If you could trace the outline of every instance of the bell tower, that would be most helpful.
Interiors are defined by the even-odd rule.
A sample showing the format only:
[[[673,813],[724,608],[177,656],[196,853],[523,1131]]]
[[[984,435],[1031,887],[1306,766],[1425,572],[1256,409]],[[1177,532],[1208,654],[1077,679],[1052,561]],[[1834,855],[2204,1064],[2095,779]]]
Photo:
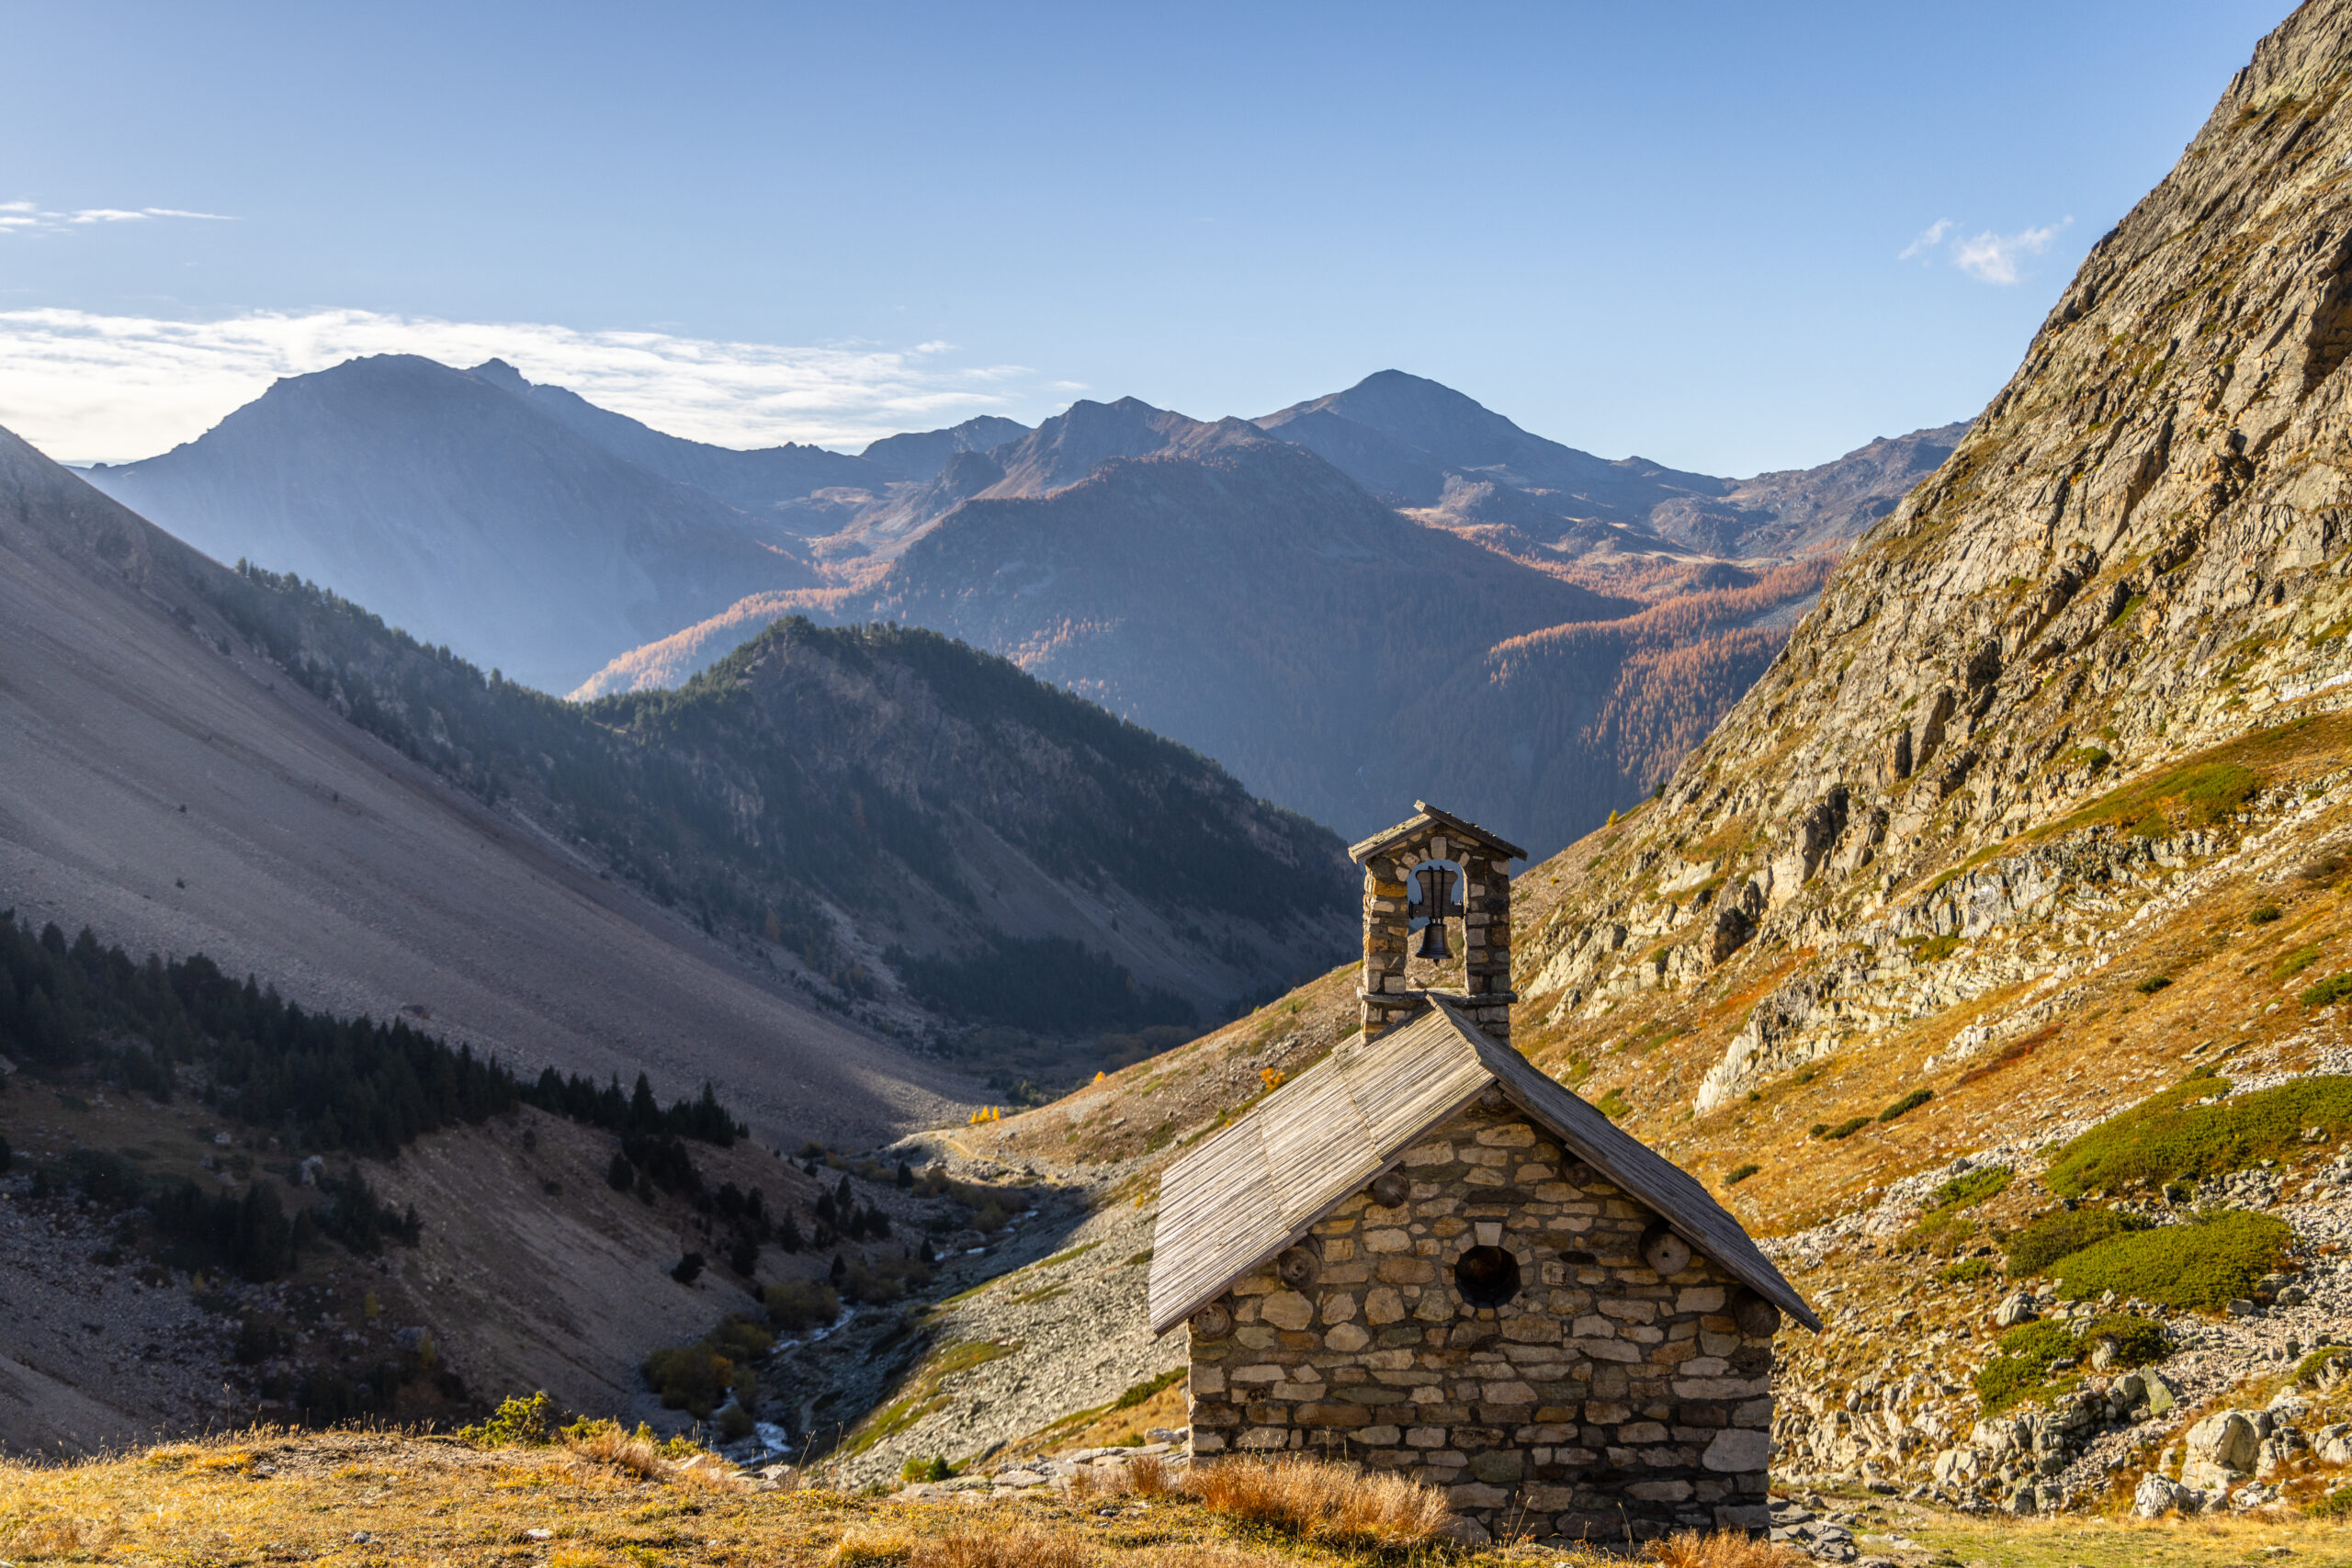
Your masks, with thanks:
[[[1526,859],[1528,852],[1471,823],[1416,800],[1417,816],[1351,847],[1351,857],[1363,868],[1363,953],[1359,990],[1362,1031],[1357,1043],[1368,1043],[1429,1008],[1431,995],[1444,997],[1494,1039],[1508,1044],[1510,1035],[1510,861]],[[1449,967],[1457,952],[1463,958],[1463,983],[1459,991],[1413,981],[1414,959]]]

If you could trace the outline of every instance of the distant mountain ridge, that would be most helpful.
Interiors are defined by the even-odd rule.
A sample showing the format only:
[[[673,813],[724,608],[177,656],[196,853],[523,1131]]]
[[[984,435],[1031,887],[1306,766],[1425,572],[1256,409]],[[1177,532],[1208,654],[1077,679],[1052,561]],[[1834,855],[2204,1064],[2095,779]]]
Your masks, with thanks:
[[[1620,620],[1666,600],[1754,592],[1790,557],[1838,549],[1943,457],[1960,426],[1883,440],[1823,468],[1733,481],[1634,458],[1610,461],[1533,434],[1448,387],[1394,370],[1258,419],[1198,420],[1133,399],[1079,401],[1033,430],[1000,417],[880,439],[858,456],[797,445],[739,452],[666,434],[492,360],[467,372],[392,355],[285,381],[187,447],[89,476],[218,555],[294,570],[527,682],[585,696],[679,682],[783,615],[845,625],[891,618],[959,636],[1221,760],[1259,792],[1354,831],[1443,777],[1472,780],[1464,807],[1508,812],[1548,846],[1634,798],[1670,760],[1657,739],[1719,713],[1802,605],[1673,615],[1642,625],[1740,642],[1673,666],[1702,683],[1689,692],[1608,660],[1663,660],[1655,629],[1556,643],[1577,656],[1498,651],[1554,627]],[[1553,740],[1503,745],[1492,724],[1506,709]],[[1604,712],[1648,739],[1603,739]],[[1472,710],[1492,710],[1476,738],[1456,732]]]
[[[571,848],[787,974],[827,1003],[906,1034],[955,1020],[1079,1034],[1205,1019],[1328,966],[1345,941],[1352,874],[1332,833],[1253,798],[1213,762],[987,654],[909,628],[772,627],[684,690],[620,695],[585,708],[497,678],[324,591],[259,569],[221,569],[0,432],[0,554],[32,564],[15,575],[42,607],[0,637],[9,671],[45,693],[53,644],[69,635],[94,644],[70,662],[77,677],[169,688],[138,670],[169,659],[241,661],[240,682],[287,696],[216,718],[199,696],[163,702],[166,718],[200,711],[207,749],[304,779],[320,777],[317,739],[277,712],[298,693],[309,723],[363,730],[438,777],[528,841]],[[88,830],[59,829],[80,799],[110,800],[86,775],[135,776],[143,762],[111,752],[29,779],[0,767],[25,811],[0,819],[0,869],[18,863],[18,840],[81,845]],[[374,853],[379,812],[345,784],[311,789],[318,822],[294,815],[239,857],[238,875],[262,874],[293,858]],[[155,703],[96,702],[79,731],[54,715],[12,717],[24,760],[139,727]],[[423,894],[378,871],[359,880],[404,930],[435,925],[434,900],[468,905],[460,882]],[[200,806],[216,786],[241,799],[256,787],[184,758],[163,784]],[[203,946],[234,954],[238,929],[271,916],[228,898]],[[132,620],[102,636],[85,624],[119,612],[120,560],[138,565]],[[276,944],[332,974],[338,961],[281,931]],[[483,848],[481,876],[496,880],[501,853]],[[912,967],[925,978],[910,994],[891,976]],[[188,827],[165,809],[165,839]],[[364,992],[356,1010],[390,1010]]]
[[[917,504],[937,513],[879,572],[852,586],[751,595],[718,616],[616,660],[575,695],[673,684],[782,614],[854,624],[883,618],[933,627],[983,647],[1221,760],[1255,790],[1353,834],[1376,826],[1396,799],[1440,794],[1552,847],[1639,796],[1762,670],[1823,581],[1822,572],[1725,563],[1676,543],[1668,529],[1709,522],[1733,547],[1773,530],[1818,550],[1875,516],[1944,450],[1932,432],[1879,444],[1821,469],[1735,484],[1633,460],[1613,464],[1535,437],[1449,389],[1395,373],[1263,421],[1198,421],[1133,400],[1080,402],[1005,446],[956,456]],[[1392,434],[1419,421],[1429,447]]]

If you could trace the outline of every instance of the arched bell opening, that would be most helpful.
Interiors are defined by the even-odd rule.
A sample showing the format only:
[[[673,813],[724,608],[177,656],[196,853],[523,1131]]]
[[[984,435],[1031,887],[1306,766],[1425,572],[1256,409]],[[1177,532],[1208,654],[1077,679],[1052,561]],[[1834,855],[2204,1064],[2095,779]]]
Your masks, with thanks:
[[[1459,988],[1465,971],[1464,896],[1469,883],[1464,866],[1457,860],[1430,858],[1416,863],[1407,876],[1408,975],[1411,984],[1423,988],[1444,987]]]

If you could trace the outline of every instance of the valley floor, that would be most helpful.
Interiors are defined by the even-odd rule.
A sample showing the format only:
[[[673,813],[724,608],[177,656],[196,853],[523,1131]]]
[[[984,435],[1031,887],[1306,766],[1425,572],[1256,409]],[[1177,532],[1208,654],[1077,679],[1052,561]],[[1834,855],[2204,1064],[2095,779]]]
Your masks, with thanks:
[[[967,1568],[1259,1568],[1294,1562],[1404,1562],[1405,1553],[1363,1554],[1307,1544],[1214,1511],[1182,1495],[1074,1496],[1044,1489],[955,1506],[775,1487],[698,1453],[619,1441],[481,1451],[458,1439],[348,1430],[306,1434],[261,1429],[71,1465],[0,1467],[0,1553],[12,1562],[209,1563],[506,1563],[583,1568],[636,1563],[956,1563]],[[1865,1553],[1913,1568],[1964,1564],[1997,1568],[2198,1568],[2251,1562],[2344,1562],[2352,1552],[2352,1529],[2311,1521],[2238,1518],[2166,1524],[1971,1520],[1896,1502],[1859,1505],[1854,1525]],[[1598,1564],[1579,1549],[1524,1543],[1472,1550],[1442,1545],[1414,1550],[1413,1561],[1465,1564]]]

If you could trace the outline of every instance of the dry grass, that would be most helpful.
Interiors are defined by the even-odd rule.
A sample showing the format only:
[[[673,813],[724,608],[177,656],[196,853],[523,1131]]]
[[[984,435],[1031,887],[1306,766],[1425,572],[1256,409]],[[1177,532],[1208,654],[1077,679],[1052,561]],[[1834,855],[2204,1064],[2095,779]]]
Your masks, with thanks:
[[[1082,1537],[1022,1526],[1006,1531],[964,1528],[920,1542],[908,1558],[909,1568],[1086,1568],[1094,1555]]]
[[[1431,1492],[1328,1466],[1242,1460],[1203,1471],[1225,1512],[1179,1491],[1149,1491],[1148,1471],[1104,1477],[1119,1501],[1034,1495],[924,1505],[819,1491],[760,1492],[699,1473],[707,1465],[633,1449],[626,1433],[606,1440],[481,1450],[458,1441],[383,1432],[255,1432],[67,1465],[0,1463],[0,1561],[21,1565],[97,1562],[142,1568],[218,1563],[468,1564],[468,1568],[772,1568],[778,1563],[869,1568],[1622,1568],[1626,1559],[1580,1548],[1518,1544],[1473,1550],[1427,1537],[1443,1511]],[[2222,1519],[2143,1525],[2130,1521],[1967,1519],[1897,1509],[1904,1533],[1987,1568],[2220,1568],[2288,1551],[2292,1562],[2343,1563],[2350,1531],[2315,1520]],[[1716,1536],[1657,1542],[1645,1555],[1658,1568],[1781,1568],[1793,1560],[1739,1538]]]
[[[1180,1490],[1175,1477],[1158,1456],[1146,1455],[1134,1458],[1120,1465],[1095,1464],[1083,1467],[1070,1477],[1063,1492],[1071,1502],[1108,1501],[1129,1497],[1158,1498],[1172,1495]]]
[[[1647,1544],[1643,1556],[1664,1568],[1805,1568],[1811,1559],[1796,1549],[1732,1532],[1718,1531],[1705,1534],[1686,1530]]]
[[[1197,1466],[1186,1488],[1213,1510],[1309,1540],[1331,1545],[1401,1548],[1432,1540],[1453,1517],[1442,1493],[1403,1475],[1367,1472],[1347,1464],[1287,1457],[1271,1460],[1236,1458]]]

